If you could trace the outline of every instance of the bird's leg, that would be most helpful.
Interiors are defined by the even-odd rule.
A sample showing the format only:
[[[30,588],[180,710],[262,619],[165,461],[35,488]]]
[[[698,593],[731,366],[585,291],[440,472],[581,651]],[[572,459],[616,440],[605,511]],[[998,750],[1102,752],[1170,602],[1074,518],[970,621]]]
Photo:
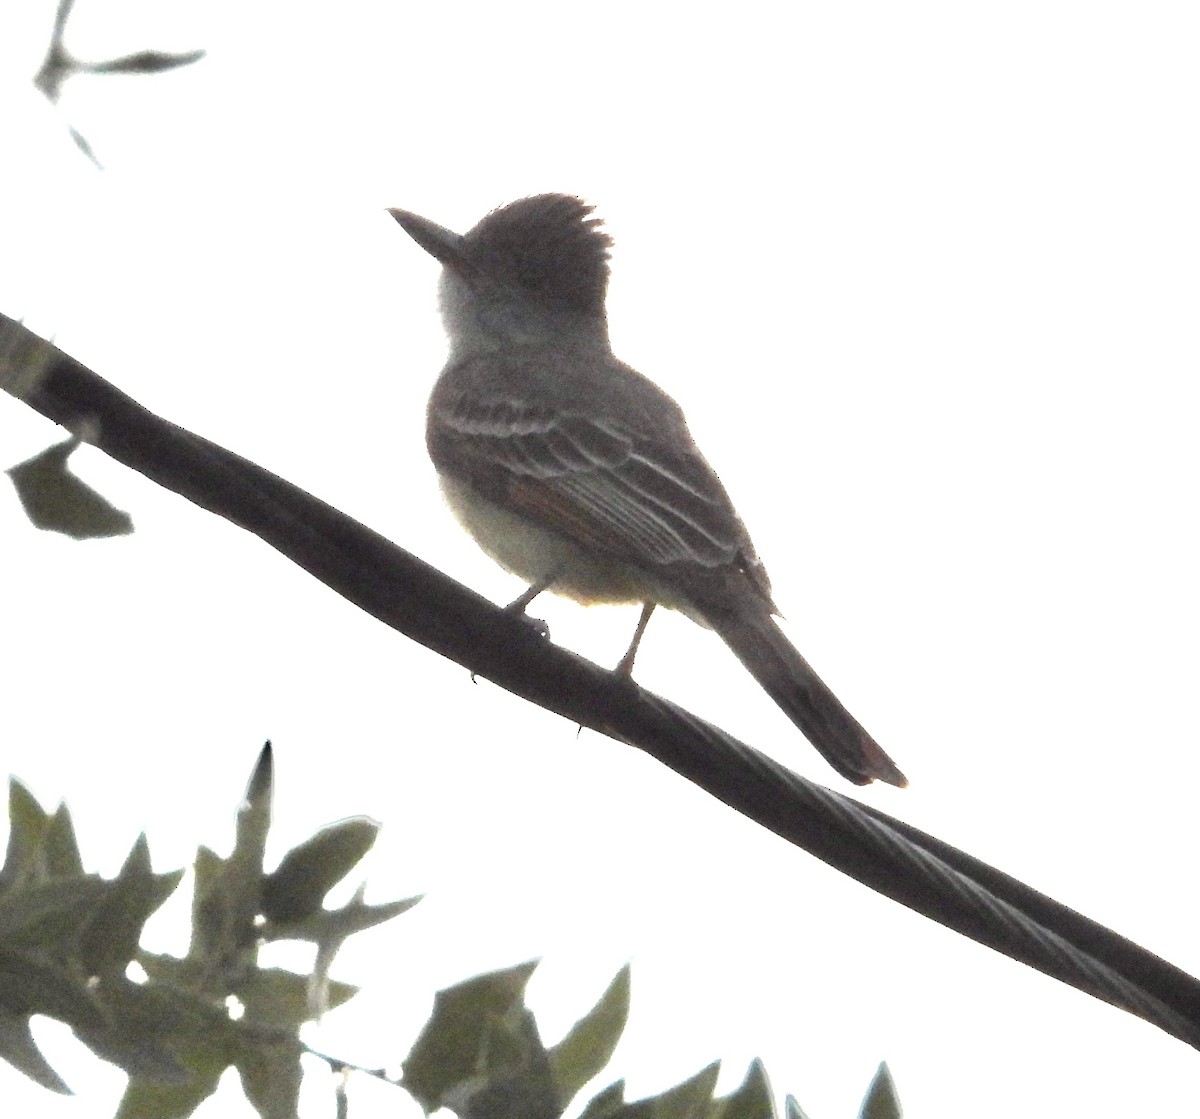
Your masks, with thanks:
[[[554,582],[561,576],[562,572],[561,568],[557,568],[540,580],[532,584],[519,596],[504,608],[504,612],[522,617],[528,605],[540,594],[551,587]],[[542,637],[549,638],[549,627],[543,619],[525,617],[526,619]]]
[[[655,603],[649,602],[644,604],[631,644],[614,671],[618,676],[630,677],[637,651],[646,628],[655,607]]]
[[[504,607],[505,612],[515,614],[524,613],[525,609],[536,597],[550,586],[556,576],[552,576],[533,584],[517,598]]]

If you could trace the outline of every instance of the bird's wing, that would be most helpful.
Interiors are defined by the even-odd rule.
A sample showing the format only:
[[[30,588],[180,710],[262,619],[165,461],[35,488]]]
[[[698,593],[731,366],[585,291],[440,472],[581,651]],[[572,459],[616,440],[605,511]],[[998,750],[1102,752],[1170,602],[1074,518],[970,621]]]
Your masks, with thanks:
[[[493,395],[435,396],[430,405],[427,433],[430,453],[437,468],[467,482],[490,500],[570,539],[594,553],[683,579],[689,572],[740,567],[769,602],[769,585],[749,538],[719,478],[696,449],[680,445],[675,433],[663,433],[662,439],[615,418],[593,417],[576,411]]]

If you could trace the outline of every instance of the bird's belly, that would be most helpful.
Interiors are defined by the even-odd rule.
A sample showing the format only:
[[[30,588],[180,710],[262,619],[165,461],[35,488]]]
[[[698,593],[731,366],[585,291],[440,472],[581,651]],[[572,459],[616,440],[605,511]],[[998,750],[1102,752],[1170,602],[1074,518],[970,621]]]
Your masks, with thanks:
[[[672,589],[637,567],[610,558],[585,555],[572,541],[514,514],[479,494],[474,488],[448,475],[438,474],[443,496],[453,513],[481,547],[496,563],[533,586],[554,577],[549,590],[585,604],[616,604],[653,602],[695,615]]]

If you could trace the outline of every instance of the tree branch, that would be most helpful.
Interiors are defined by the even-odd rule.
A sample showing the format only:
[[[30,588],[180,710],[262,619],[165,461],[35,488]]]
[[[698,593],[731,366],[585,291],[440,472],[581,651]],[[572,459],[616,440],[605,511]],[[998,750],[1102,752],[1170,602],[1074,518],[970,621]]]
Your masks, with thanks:
[[[355,605],[405,635],[537,705],[642,750],[729,806],[858,881],[941,924],[1158,1026],[1193,1047],[1200,1048],[1200,982],[1139,946],[965,853],[872,808],[807,780],[685,710],[543,639],[527,625],[342,513],[252,462],[153,414],[74,359],[0,314],[0,386],[129,467],[259,537]]]

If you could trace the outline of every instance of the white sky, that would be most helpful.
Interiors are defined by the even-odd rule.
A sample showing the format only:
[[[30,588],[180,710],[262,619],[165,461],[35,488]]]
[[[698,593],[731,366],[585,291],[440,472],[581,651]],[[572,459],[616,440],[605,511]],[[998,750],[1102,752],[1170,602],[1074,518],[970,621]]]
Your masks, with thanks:
[[[7,161],[0,183],[0,303],[150,407],[307,487],[499,602],[520,588],[480,555],[442,507],[423,447],[423,401],[443,358],[433,265],[382,210],[396,204],[463,230],[494,206],[532,192],[567,190],[596,201],[617,241],[609,316],[617,352],[677,396],[755,536],[797,644],[909,775],[913,787],[860,795],[1128,934],[1192,973],[1200,971],[1193,892],[1197,755],[1196,315],[1200,250],[1200,15],[1193,4],[1065,2],[673,5],[81,3],[68,41],[81,56],[206,47],[207,61],[163,78],[76,80],[56,115],[24,82],[38,68],[50,12],[7,19],[0,44]],[[374,900],[428,893],[416,911],[349,946],[336,973],[369,989],[310,1040],[367,1066],[400,1058],[437,988],[479,970],[544,956],[530,999],[553,1041],[626,959],[634,961],[633,1020],[612,1068],[636,1095],[660,1090],[721,1056],[730,1088],[755,1054],[815,1119],[851,1116],[878,1060],[887,1058],[910,1116],[1179,1114],[1194,1097],[1198,1054],[1160,1032],[902,910],[733,814],[644,757],[517,701],[361,615],[258,542],[88,450],[74,466],[136,518],[136,536],[82,545],[27,529],[12,492],[0,492],[3,760],[48,805],[65,796],[78,819],[84,853],[111,874],[142,827],[162,870],[188,862],[196,843],[229,844],[233,809],[262,740],[278,747],[278,851],[339,816],[368,813],[386,825],[368,871]],[[712,636],[673,616],[653,621],[637,677],[814,778],[849,792]],[[48,1025],[38,1036],[79,1096],[58,1100],[0,1067],[3,1098],[53,1119],[111,1115],[124,1081]],[[616,663],[637,614],[539,602],[557,640],[603,663]],[[8,397],[0,398],[0,460],[17,463],[61,434]],[[356,1084],[355,1118],[396,1113],[398,1092]],[[183,899],[153,929],[160,947],[182,952]],[[75,153],[63,121],[82,130],[107,168],[99,174]],[[315,1076],[304,1115],[332,1115],[326,1082]],[[201,1115],[250,1114],[232,1087]]]

